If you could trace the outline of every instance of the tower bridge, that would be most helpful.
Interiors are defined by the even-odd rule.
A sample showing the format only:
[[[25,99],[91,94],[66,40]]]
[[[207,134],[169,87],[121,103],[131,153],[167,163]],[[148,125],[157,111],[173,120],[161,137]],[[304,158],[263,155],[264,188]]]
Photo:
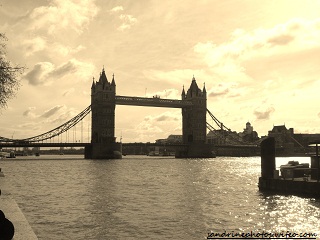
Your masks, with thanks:
[[[207,108],[207,92],[204,84],[202,91],[198,86],[193,76],[189,89],[185,90],[183,86],[181,95],[181,99],[162,99],[157,96],[151,98],[116,95],[116,83],[113,75],[111,81],[108,81],[104,68],[101,73],[98,81],[93,80],[91,88],[91,105],[70,120],[54,129],[36,136],[23,139],[13,139],[0,137],[0,147],[62,147],[71,147],[78,146],[85,147],[85,158],[98,159],[121,158],[122,144],[115,141],[115,109],[116,105],[123,105],[172,108],[181,108],[182,116],[182,144],[176,147],[176,157],[187,157],[191,158],[202,157],[213,157],[213,144],[206,144],[206,129],[215,129],[205,121],[207,112],[220,129],[225,129],[230,132],[231,130],[227,128],[217,119],[213,115]],[[76,141],[73,143],[53,143],[43,142],[60,136],[62,141],[62,134],[75,127],[91,112],[91,141],[88,143],[81,143]]]
[[[109,82],[104,69],[103,69],[97,82],[93,81],[91,89],[92,128],[92,137],[91,146],[86,148],[86,156],[93,158],[117,158],[121,150],[121,144],[115,142],[114,132],[115,130],[115,109],[116,105],[128,105],[158,107],[182,108],[182,126],[183,144],[188,146],[177,151],[176,157],[212,157],[212,146],[206,143],[206,108],[207,96],[205,86],[201,90],[198,86],[194,77],[189,88],[186,93],[183,87],[181,96],[181,100],[167,99],[161,99],[156,96],[151,98],[120,96],[116,96],[116,84],[113,74],[111,82]]]

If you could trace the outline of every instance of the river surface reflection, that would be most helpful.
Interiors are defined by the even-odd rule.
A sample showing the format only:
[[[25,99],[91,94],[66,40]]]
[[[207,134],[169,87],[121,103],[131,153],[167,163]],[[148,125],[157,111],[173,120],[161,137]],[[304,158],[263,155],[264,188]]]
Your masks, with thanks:
[[[80,156],[65,156],[20,157],[14,160],[5,160],[0,162],[0,166],[5,174],[7,183],[11,185],[11,192],[39,239],[206,239],[209,232],[224,232],[269,231],[314,232],[320,234],[320,200],[293,196],[270,195],[259,192],[257,185],[260,174],[260,157],[241,158],[219,157],[212,159],[179,159],[163,157],[127,156],[120,160],[85,160]],[[282,158],[277,163],[277,167],[292,159]],[[293,158],[302,162],[309,162],[309,158]]]

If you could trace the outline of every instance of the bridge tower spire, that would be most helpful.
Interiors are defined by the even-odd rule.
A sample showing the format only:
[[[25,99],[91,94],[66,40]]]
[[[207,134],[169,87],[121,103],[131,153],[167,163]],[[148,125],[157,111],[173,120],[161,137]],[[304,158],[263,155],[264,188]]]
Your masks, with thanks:
[[[103,66],[103,68],[98,82],[93,81],[91,89],[91,100],[92,120],[91,149],[86,152],[86,158],[100,159],[121,158],[121,144],[116,143],[115,134],[115,108],[116,86],[114,79],[114,76],[111,83],[108,80]]]
[[[182,95],[181,93],[182,100],[184,100],[186,95],[185,93],[184,84],[183,86]]]

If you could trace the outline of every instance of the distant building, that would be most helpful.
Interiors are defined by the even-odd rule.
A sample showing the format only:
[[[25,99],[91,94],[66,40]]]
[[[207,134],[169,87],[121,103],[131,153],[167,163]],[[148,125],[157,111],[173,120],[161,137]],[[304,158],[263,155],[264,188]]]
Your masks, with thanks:
[[[210,131],[207,135],[207,143],[217,145],[227,145],[238,144],[241,142],[241,138],[238,133],[234,131],[230,131],[224,130],[219,129],[219,130]]]
[[[225,145],[226,143],[226,138],[227,132],[226,130],[218,129],[219,130],[209,131],[209,133],[207,135],[207,143],[217,145]]]
[[[219,130],[210,131],[207,135],[207,143],[217,145],[229,145],[227,144],[234,145],[241,144],[248,142],[250,143],[259,140],[259,139],[258,135],[256,131],[253,131],[253,128],[249,122],[246,123],[246,127],[242,132],[238,133],[234,131],[230,131],[218,129]]]
[[[164,139],[157,139],[155,142],[159,144],[177,144],[182,143],[182,135],[169,135],[168,138]]]
[[[165,145],[163,144],[167,144],[167,139],[157,139],[156,138],[155,143]]]
[[[167,139],[167,142],[168,144],[173,143],[182,143],[182,135],[169,135]]]
[[[285,147],[289,144],[293,144],[293,137],[294,133],[293,132],[293,128],[287,129],[285,125],[281,125],[277,126],[273,126],[273,129],[270,131],[268,131],[268,137],[274,137],[276,142],[276,147]]]
[[[320,134],[296,134],[294,133],[294,129],[292,128],[287,129],[284,125],[280,125],[278,126],[274,126],[272,130],[268,132],[268,137],[275,137],[276,147],[284,149],[284,153],[299,153],[303,154],[309,152],[308,147],[309,143],[315,141],[319,141],[320,139]]]
[[[240,132],[239,135],[241,136],[243,141],[246,142],[251,142],[249,143],[256,142],[258,139],[259,141],[258,133],[252,129],[254,128],[253,127],[250,122],[248,122],[246,123],[246,127],[241,134]]]
[[[285,153],[289,154],[294,152],[294,132],[293,128],[291,128],[287,129],[285,125],[281,125],[277,126],[273,126],[273,129],[270,131],[268,131],[268,137],[274,137],[275,139],[275,144],[276,148],[282,148],[284,153]]]
[[[253,131],[253,126],[251,126],[250,122],[247,122],[246,125],[246,127],[243,132],[244,135],[251,134]]]

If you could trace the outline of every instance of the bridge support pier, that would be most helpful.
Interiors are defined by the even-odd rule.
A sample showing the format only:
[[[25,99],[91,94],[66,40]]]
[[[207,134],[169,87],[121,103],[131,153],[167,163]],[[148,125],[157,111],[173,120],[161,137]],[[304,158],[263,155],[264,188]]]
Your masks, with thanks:
[[[211,144],[197,143],[193,143],[186,146],[182,149],[177,149],[175,157],[178,158],[211,158],[215,157],[215,154],[213,150],[213,145]]]
[[[113,143],[105,144],[101,143],[93,143],[89,146],[86,146],[85,149],[85,159],[121,159],[122,157],[122,143],[118,143],[117,142]]]

